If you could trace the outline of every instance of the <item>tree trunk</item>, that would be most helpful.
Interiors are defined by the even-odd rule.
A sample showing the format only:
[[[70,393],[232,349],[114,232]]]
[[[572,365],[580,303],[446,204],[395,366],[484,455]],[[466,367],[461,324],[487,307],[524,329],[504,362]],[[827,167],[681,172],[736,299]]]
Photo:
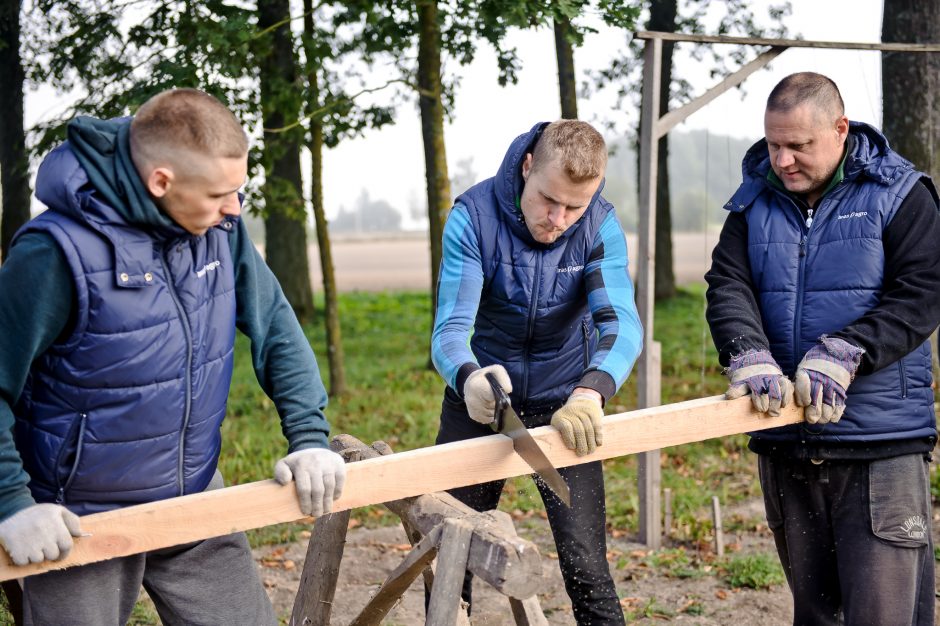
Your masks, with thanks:
[[[437,0],[417,0],[419,25],[418,66],[419,103],[425,158],[431,259],[432,295],[432,322],[437,306],[437,289],[442,251],[442,241],[443,227],[451,202],[444,134],[444,114],[441,93],[441,51],[440,40],[441,36]]]
[[[0,193],[2,197],[2,223],[0,227],[0,260],[6,258],[12,238],[16,231],[30,219],[30,195],[28,161],[25,139],[23,113],[23,92],[24,74],[19,53],[20,39],[20,0],[9,0],[0,5],[0,117],[3,121],[0,125]]]
[[[673,262],[671,210],[670,203],[668,156],[669,152],[668,134],[659,140],[658,161],[656,220],[655,279],[654,298],[659,301],[673,297],[676,293],[676,285]],[[647,30],[653,31],[674,32],[677,13],[677,0],[653,0],[650,5],[650,18]],[[674,46],[672,42],[663,41],[661,66],[660,117],[668,111],[670,97],[672,60]]]
[[[331,396],[342,395],[346,390],[344,361],[335,277],[327,222],[323,204],[323,126],[320,116],[313,116],[310,120],[310,140],[308,145],[311,155],[311,204],[315,221],[322,275],[324,298],[324,316],[329,373],[329,387]],[[312,45],[314,36],[312,0],[304,0],[304,23],[308,41],[307,54],[307,78],[309,94],[307,104],[307,111],[314,111],[321,107],[318,70],[319,61],[314,54]]]
[[[936,181],[940,179],[940,118],[940,53],[914,53],[882,52],[883,118],[883,129],[892,147]],[[883,11],[882,42],[920,43],[936,42],[938,38],[937,26],[940,22],[940,1],[885,0]]]
[[[558,71],[559,88],[561,108],[561,118],[566,119],[578,119],[575,71],[572,44],[568,38],[571,28],[570,20],[566,18],[559,18],[554,21],[555,46]]]
[[[266,260],[279,282],[298,319],[307,323],[314,318],[314,306],[307,252],[306,217],[303,199],[300,160],[300,148],[302,141],[302,128],[298,126],[286,132],[271,132],[297,120],[299,111],[298,97],[285,97],[291,91],[298,91],[295,55],[290,30],[290,13],[289,0],[258,0],[258,27],[260,31],[281,24],[260,40],[259,60],[261,97],[264,131],[264,159],[266,178],[264,189],[265,206]]]

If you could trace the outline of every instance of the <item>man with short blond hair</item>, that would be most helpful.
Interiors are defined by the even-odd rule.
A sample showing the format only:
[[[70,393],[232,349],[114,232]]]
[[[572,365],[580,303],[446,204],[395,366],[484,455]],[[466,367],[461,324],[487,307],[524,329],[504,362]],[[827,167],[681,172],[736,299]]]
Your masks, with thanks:
[[[248,336],[258,381],[277,407],[288,452],[274,467],[275,478],[283,484],[295,480],[300,509],[309,516],[328,512],[344,486],[345,465],[327,446],[326,395],[311,348],[277,282],[253,246],[242,221],[239,192],[247,175],[247,138],[231,111],[209,95],[191,88],[162,92],[143,105],[134,120],[77,118],[68,125],[68,140],[45,157],[37,175],[36,194],[49,208],[18,231],[9,256],[0,269],[0,517],[0,543],[16,565],[64,558],[81,532],[79,516],[219,488],[224,483],[217,466],[232,370],[236,327]],[[143,584],[165,624],[277,624],[243,532],[208,540],[24,578],[24,623],[87,626],[126,623]]]
[[[513,141],[496,176],[480,183],[459,195],[444,227],[442,264],[432,345],[433,362],[446,382],[437,444],[492,434],[496,400],[485,375],[492,374],[509,395],[512,405],[528,428],[550,424],[559,430],[567,446],[584,456],[603,444],[603,406],[625,381],[641,348],[642,335],[628,272],[626,241],[613,207],[600,196],[607,156],[604,140],[589,124],[572,119],[537,125]],[[606,518],[602,463],[595,461],[558,470],[571,488],[570,510],[543,482],[536,480],[558,549],[559,563],[578,624],[623,624],[623,614],[606,559]],[[496,508],[505,480],[451,490],[458,499],[480,511]],[[470,578],[468,573],[463,596],[470,601]]]
[[[934,625],[934,554],[932,544],[928,462],[937,439],[929,337],[940,321],[940,222],[937,192],[931,180],[894,151],[876,128],[847,120],[838,87],[825,76],[805,71],[784,78],[769,95],[765,115],[765,138],[755,144],[743,159],[744,181],[725,207],[730,211],[708,270],[707,317],[719,357],[730,379],[728,398],[751,395],[756,410],[773,416],[791,402],[804,408],[805,423],[754,432],[748,446],[756,453],[768,522],[794,599],[794,624],[900,624]]]

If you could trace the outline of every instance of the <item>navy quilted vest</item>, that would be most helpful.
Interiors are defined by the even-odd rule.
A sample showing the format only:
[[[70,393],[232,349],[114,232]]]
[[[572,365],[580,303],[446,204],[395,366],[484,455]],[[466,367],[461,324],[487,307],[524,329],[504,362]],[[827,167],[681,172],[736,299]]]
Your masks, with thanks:
[[[43,231],[55,239],[70,264],[77,296],[73,334],[53,346],[33,364],[24,392],[14,409],[16,444],[31,479],[30,488],[38,502],[60,502],[81,515],[205,490],[215,471],[221,444],[220,433],[232,373],[235,324],[234,274],[227,232],[235,225],[229,221],[198,238],[180,229],[172,233],[142,230],[125,222],[118,213],[101,201],[66,143],[48,156],[41,167],[37,195],[50,209],[27,224],[19,233]]]
[[[472,187],[455,200],[466,206],[478,238],[484,278],[483,290],[470,345],[481,366],[503,364],[513,382],[512,403],[522,415],[545,415],[562,405],[582,375],[597,345],[597,335],[587,303],[584,274],[598,229],[613,207],[597,193],[582,218],[550,245],[541,244],[531,237],[516,202],[522,190],[521,165],[526,153],[531,151],[539,131],[546,124],[539,124],[513,142],[496,176]]]
[[[744,161],[745,181],[725,207],[732,211],[744,211],[747,218],[751,272],[759,297],[760,312],[773,355],[785,373],[791,376],[807,350],[824,334],[834,332],[853,322],[879,303],[884,276],[884,254],[881,236],[906,195],[923,175],[890,148],[882,135],[871,126],[853,122],[850,127],[851,140],[843,181],[825,195],[816,208],[811,227],[807,227],[799,208],[787,194],[768,184],[766,177],[770,166],[765,142],[761,141],[750,150]],[[753,433],[756,439],[841,442],[909,439],[936,435],[933,401],[930,344],[926,342],[898,361],[869,375],[857,377],[849,388],[844,416],[837,424],[797,425]]]

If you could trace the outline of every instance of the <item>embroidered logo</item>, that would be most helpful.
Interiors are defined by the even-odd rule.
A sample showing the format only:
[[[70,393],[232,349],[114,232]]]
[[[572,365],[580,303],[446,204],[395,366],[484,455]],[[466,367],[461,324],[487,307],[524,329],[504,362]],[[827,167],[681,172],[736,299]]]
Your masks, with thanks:
[[[196,272],[197,277],[201,278],[205,276],[208,271],[213,271],[221,265],[220,260],[216,260],[206,264],[202,269],[201,269]]]
[[[915,515],[910,517],[902,524],[902,528],[909,538],[914,539],[922,539],[926,537],[927,533],[927,525],[923,516]]]
[[[572,273],[580,271],[584,269],[584,265],[571,265],[573,266],[561,267],[557,268],[557,273]]]
[[[859,218],[867,216],[868,212],[864,211],[856,212],[858,211],[853,211],[847,214],[841,214],[837,216],[837,220],[842,220],[846,219]]]

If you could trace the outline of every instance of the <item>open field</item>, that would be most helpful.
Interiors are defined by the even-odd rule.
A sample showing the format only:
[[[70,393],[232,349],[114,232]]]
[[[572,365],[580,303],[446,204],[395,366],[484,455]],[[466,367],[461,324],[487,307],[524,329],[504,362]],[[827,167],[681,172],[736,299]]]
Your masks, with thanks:
[[[428,239],[426,233],[404,233],[387,236],[337,237],[331,241],[336,273],[337,286],[340,291],[410,290],[428,289],[430,285],[430,255]],[[711,250],[717,241],[718,232],[711,232],[707,236],[703,233],[675,233],[673,237],[675,273],[678,285],[701,282],[710,262]],[[309,255],[314,287],[317,292],[321,289],[319,256],[316,245],[310,245]],[[631,271],[635,271],[638,245],[636,235],[627,235]]]

